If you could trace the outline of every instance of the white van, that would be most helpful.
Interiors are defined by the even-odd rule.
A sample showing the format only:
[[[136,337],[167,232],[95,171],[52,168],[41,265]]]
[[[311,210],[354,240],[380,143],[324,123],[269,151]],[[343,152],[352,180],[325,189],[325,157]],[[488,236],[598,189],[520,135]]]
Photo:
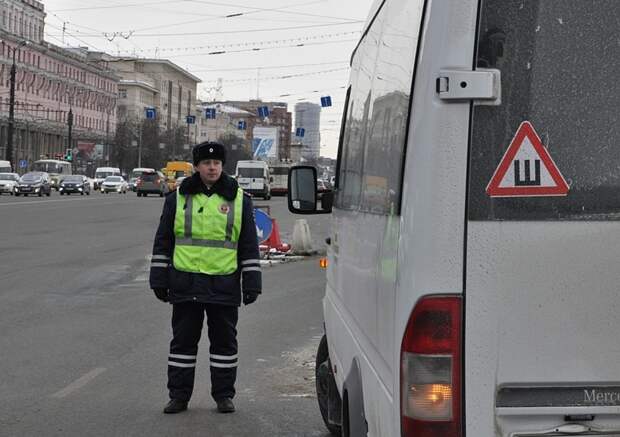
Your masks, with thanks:
[[[617,82],[620,60],[618,29],[620,2],[571,0],[388,0],[377,2],[354,54],[339,149],[324,303],[325,336],[317,355],[317,393],[322,414],[334,435],[433,437],[620,436],[620,193],[620,125],[617,120],[620,91]],[[289,210],[302,213],[330,212],[329,202],[316,210],[315,169],[295,167],[289,177]]]
[[[97,191],[106,177],[111,176],[122,176],[121,172],[119,168],[111,167],[98,167],[95,172],[93,187]]]
[[[0,173],[11,173],[13,172],[11,164],[9,161],[0,161]]]
[[[288,191],[288,174],[290,169],[293,165],[293,163],[289,161],[282,160],[277,162],[273,162],[269,164],[269,169],[271,180],[271,193],[274,195],[286,195]]]
[[[253,195],[262,197],[266,200],[271,199],[271,183],[272,179],[270,176],[269,167],[265,161],[255,160],[242,160],[237,162],[235,176],[241,188],[245,191]]]

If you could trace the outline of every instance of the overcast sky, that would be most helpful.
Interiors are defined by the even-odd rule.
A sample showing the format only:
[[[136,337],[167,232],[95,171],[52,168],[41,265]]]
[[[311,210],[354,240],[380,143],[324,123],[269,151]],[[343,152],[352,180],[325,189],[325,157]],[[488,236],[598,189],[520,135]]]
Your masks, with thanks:
[[[43,0],[47,12],[45,40],[61,46],[85,46],[117,55],[136,55],[142,57],[169,59],[204,80],[198,87],[198,98],[211,100],[219,97],[230,100],[256,98],[288,102],[291,113],[299,100],[320,103],[321,95],[331,95],[334,107],[323,109],[321,123],[321,155],[335,157],[345,90],[349,75],[348,66],[350,55],[359,38],[373,0],[216,0],[212,1],[120,0]],[[222,86],[218,97],[217,80],[222,78]],[[208,54],[226,51],[221,54]]]

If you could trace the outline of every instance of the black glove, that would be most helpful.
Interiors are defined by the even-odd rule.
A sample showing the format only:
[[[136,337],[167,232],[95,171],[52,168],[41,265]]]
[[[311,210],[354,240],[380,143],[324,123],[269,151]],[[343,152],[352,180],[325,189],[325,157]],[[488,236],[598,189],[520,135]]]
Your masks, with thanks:
[[[247,305],[254,303],[257,299],[259,293],[253,291],[249,291],[247,292],[243,292],[243,302],[246,306]]]
[[[153,289],[153,291],[156,297],[163,302],[168,302],[168,290],[163,288],[155,288],[157,289]]]

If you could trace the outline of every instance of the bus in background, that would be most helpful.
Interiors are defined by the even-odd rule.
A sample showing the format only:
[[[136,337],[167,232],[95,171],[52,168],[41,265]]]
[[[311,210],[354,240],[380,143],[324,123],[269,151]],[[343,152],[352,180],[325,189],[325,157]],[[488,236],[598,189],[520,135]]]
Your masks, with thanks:
[[[72,166],[70,162],[60,160],[48,159],[43,159],[34,162],[33,165],[32,171],[49,173],[50,179],[50,184],[57,192],[61,181],[64,177],[72,174]]]
[[[293,164],[290,160],[288,161],[282,160],[282,161],[270,163],[269,166],[270,174],[273,180],[271,183],[271,193],[274,195],[286,195],[288,191],[288,173]]]
[[[13,172],[11,164],[9,161],[0,161],[0,173],[11,173]]]
[[[175,183],[177,178],[182,177],[187,177],[191,176],[194,172],[194,168],[193,164],[189,162],[179,161],[172,161],[167,163],[165,168],[162,171],[166,177],[169,190],[171,191],[175,190]]]
[[[98,191],[103,181],[109,176],[122,176],[121,172],[119,168],[111,167],[98,167],[95,172],[95,175],[93,188]]]

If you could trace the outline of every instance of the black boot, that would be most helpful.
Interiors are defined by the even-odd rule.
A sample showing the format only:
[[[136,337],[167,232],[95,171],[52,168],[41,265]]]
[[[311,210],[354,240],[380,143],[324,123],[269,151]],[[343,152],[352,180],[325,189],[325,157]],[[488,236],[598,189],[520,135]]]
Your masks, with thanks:
[[[187,410],[187,406],[189,402],[176,399],[171,399],[165,407],[163,411],[166,414],[175,414]]]
[[[235,412],[235,407],[233,403],[231,398],[223,398],[223,399],[216,401],[217,405],[217,408],[218,412],[223,413],[231,413]]]

